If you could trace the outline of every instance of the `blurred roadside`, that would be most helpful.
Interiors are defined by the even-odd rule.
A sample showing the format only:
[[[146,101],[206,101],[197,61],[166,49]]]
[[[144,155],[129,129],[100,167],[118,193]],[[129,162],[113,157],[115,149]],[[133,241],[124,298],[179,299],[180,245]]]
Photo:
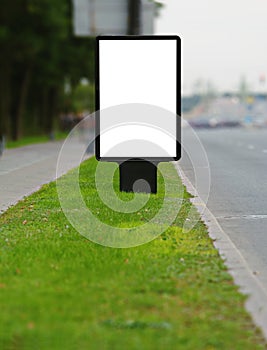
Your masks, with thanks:
[[[233,128],[237,127],[254,128],[267,128],[267,95],[261,94],[251,94],[245,98],[241,98],[236,94],[227,94],[227,93],[220,96],[207,99],[197,95],[183,98],[183,118],[188,121],[189,125],[195,128],[203,128],[207,129],[222,128]]]
[[[56,132],[69,131],[81,114],[87,114],[94,111],[94,38],[75,38],[73,34],[73,27],[72,18],[73,8],[71,0],[60,0],[48,1],[44,0],[34,1],[30,0],[24,1],[15,0],[11,2],[3,0],[0,3],[0,77],[0,156],[7,143],[31,137],[42,137],[46,136],[48,140],[54,140]]]

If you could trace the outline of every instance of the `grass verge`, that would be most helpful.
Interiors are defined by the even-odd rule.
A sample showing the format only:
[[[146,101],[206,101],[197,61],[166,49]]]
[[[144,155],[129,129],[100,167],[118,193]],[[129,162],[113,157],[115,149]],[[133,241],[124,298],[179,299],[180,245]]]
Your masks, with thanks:
[[[183,195],[181,209],[173,225],[163,234],[148,244],[129,249],[114,249],[94,244],[75,231],[65,218],[59,203],[55,183],[50,183],[0,216],[0,349],[128,349],[174,350],[179,349],[226,349],[245,350],[266,349],[266,344],[244,309],[244,296],[239,293],[209,237],[201,220],[189,233],[183,233],[182,228],[191,207],[188,194]],[[94,176],[97,163],[93,158],[81,165],[80,178],[81,190],[88,206],[93,207],[100,219],[112,225],[139,225],[150,220],[159,210],[164,194],[163,180],[159,175],[159,193],[151,197],[146,205],[136,213],[123,215],[112,211],[104,206],[96,191]],[[125,201],[132,199],[132,194],[118,194]],[[73,173],[71,172],[61,179],[71,181]],[[114,176],[115,189],[118,183],[118,173]],[[109,180],[103,178],[103,185]]]
[[[46,142],[51,141],[47,135],[40,135],[38,136],[34,136],[24,137],[20,139],[17,141],[7,141],[6,146],[7,149],[15,148],[33,144]],[[55,140],[60,140],[66,138],[68,134],[67,132],[56,132],[55,135]]]

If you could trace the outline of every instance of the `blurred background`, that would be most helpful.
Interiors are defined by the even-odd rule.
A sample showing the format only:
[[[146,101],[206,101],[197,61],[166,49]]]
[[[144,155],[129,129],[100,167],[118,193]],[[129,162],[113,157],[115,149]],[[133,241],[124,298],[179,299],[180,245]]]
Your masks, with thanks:
[[[192,0],[184,1],[169,0],[163,2],[165,6],[161,9],[160,16],[156,22],[156,33],[177,33],[183,38],[183,81],[182,88],[184,117],[189,119],[191,124],[195,127],[205,128],[224,127],[266,127],[267,105],[266,101],[267,91],[266,77],[267,71],[267,48],[264,35],[267,31],[267,4],[261,1],[237,0],[233,2],[229,0],[217,1],[205,0],[198,2]]]
[[[6,142],[18,140],[27,137],[40,136],[44,135],[52,139],[56,137],[56,133],[70,130],[78,119],[94,110],[94,37],[80,38],[73,35],[73,5],[71,0],[15,0],[11,2],[6,0],[1,0],[0,5],[0,135]]]
[[[84,116],[94,111],[94,37],[99,34],[179,34],[183,41],[183,77],[182,81],[183,115],[194,128],[263,128],[267,126],[267,48],[264,35],[267,28],[267,4],[259,0],[253,2],[246,0],[204,1],[182,0],[153,1],[149,0],[46,0],[0,0],[0,143],[2,149],[4,144],[32,137],[47,137],[52,140],[67,132]]]

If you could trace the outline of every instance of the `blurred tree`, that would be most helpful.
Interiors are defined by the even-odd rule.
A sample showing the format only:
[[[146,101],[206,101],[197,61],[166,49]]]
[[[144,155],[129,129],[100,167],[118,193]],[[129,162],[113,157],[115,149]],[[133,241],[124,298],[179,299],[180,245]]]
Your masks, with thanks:
[[[161,9],[166,5],[162,3],[162,2],[154,0],[148,0],[155,3],[156,9],[156,16],[158,17],[160,14]]]
[[[249,94],[249,86],[247,80],[245,76],[241,76],[239,84],[239,97],[241,100],[241,101],[245,102]]]
[[[92,39],[77,39],[72,36],[72,27],[71,0],[12,0],[14,1],[0,0],[0,48],[1,52],[0,61],[0,135],[7,134],[16,140],[22,135],[24,126],[28,129],[50,133],[52,132],[55,117],[62,107],[60,104],[61,96],[64,92],[64,83],[67,76],[73,88],[79,84],[81,77],[87,77],[90,81],[94,75],[94,44]]]

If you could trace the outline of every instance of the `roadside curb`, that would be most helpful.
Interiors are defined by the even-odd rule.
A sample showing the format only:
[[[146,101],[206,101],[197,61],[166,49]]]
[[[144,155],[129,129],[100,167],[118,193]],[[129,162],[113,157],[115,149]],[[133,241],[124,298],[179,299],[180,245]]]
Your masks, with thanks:
[[[194,196],[190,200],[191,202],[196,208],[208,229],[208,233],[220,255],[228,269],[228,271],[233,278],[236,285],[239,286],[240,292],[248,296],[245,305],[246,309],[251,315],[255,324],[261,329],[266,341],[267,339],[267,293],[260,282],[253,273],[241,253],[221,227],[215,217],[200,198],[195,188],[179,166],[177,162],[173,162],[176,169],[182,180],[183,185],[184,185],[189,193]]]

